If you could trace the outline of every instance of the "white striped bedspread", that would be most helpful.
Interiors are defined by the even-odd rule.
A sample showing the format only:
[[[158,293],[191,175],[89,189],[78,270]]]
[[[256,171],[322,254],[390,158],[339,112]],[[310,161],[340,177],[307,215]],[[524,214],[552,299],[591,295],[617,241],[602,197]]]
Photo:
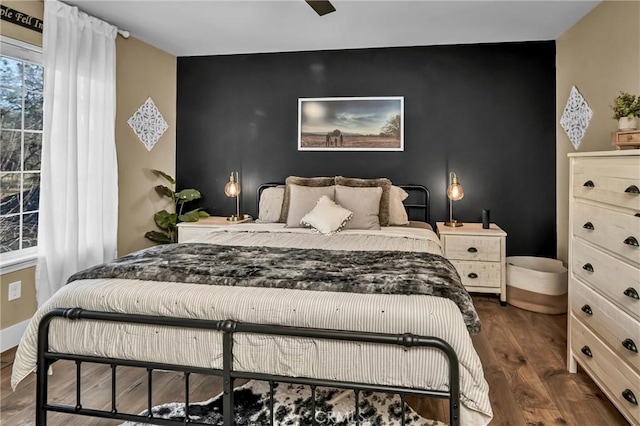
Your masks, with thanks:
[[[460,363],[461,425],[487,425],[492,417],[488,388],[480,360],[475,350],[459,309],[452,301],[434,296],[343,293],[285,289],[233,287],[119,279],[77,280],[66,285],[39,309],[32,319],[16,353],[11,382],[13,388],[36,368],[37,342],[37,325],[42,316],[51,309],[77,307],[89,310],[215,320],[228,319],[245,322],[397,334],[408,333],[442,338],[454,348]],[[351,342],[243,334],[234,336],[234,370],[261,373],[443,390],[448,389],[448,363],[443,354],[434,348],[405,348]],[[210,331],[139,325],[53,319],[50,331],[50,350],[57,352],[222,369],[222,333]],[[305,229],[287,229],[278,224],[248,224],[215,229],[196,241],[230,245],[256,245],[349,250],[389,250],[441,252],[438,237],[431,230],[400,227],[387,227],[380,231],[345,231],[332,236],[319,235]]]

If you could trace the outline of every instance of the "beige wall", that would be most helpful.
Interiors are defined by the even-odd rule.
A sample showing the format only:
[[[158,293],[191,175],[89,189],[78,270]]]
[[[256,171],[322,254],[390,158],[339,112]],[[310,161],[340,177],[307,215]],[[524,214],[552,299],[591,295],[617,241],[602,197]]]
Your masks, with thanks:
[[[159,169],[175,177],[176,133],[176,101],[177,61],[175,57],[133,38],[125,39],[117,37],[117,106],[115,131],[119,173],[119,207],[118,254],[123,255],[153,244],[144,238],[144,232],[156,229],[152,215],[157,211],[167,207],[167,199],[160,198],[152,188],[161,183],[150,170]],[[128,119],[148,97],[152,98],[169,127],[150,152],[142,144],[127,123]]]
[[[576,86],[593,111],[593,117],[578,151],[588,151],[611,150],[611,132],[617,130],[617,121],[612,118],[611,103],[620,90],[640,95],[640,1],[603,1],[557,40],[557,123],[559,121],[572,85]],[[557,211],[558,257],[566,263],[568,255],[568,229],[569,165],[567,153],[575,151],[562,128],[557,125]]]
[[[0,330],[1,330],[29,319],[35,311],[37,304],[35,293],[35,266],[21,270],[0,275]],[[0,35],[42,47],[42,33],[16,25],[3,20],[0,25]],[[44,13],[43,1],[3,1],[2,4],[8,7],[38,18],[42,20]],[[21,290],[21,298],[8,302],[8,285],[16,281],[22,281]]]
[[[31,318],[37,307],[34,282],[35,266],[1,275],[1,284],[0,296],[2,301],[0,316],[0,329],[4,329],[10,326],[14,325]],[[21,281],[21,297],[12,301],[8,301],[8,288],[9,284],[17,281]]]

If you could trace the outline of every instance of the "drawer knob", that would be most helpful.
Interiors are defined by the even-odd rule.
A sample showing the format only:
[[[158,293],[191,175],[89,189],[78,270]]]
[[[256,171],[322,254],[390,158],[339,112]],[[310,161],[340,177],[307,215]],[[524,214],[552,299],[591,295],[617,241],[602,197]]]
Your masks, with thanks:
[[[626,193],[635,194],[640,194],[640,189],[635,185],[630,185],[630,186],[626,188],[624,192]]]
[[[630,287],[626,289],[625,289],[623,293],[626,296],[636,300],[640,299],[640,297],[638,293],[634,288]]]
[[[629,134],[630,135],[626,135],[628,136],[626,137],[628,141],[634,140],[633,139],[633,135]]]
[[[623,347],[632,352],[637,353],[638,353],[638,351],[637,347],[632,339],[628,338],[622,342]]]
[[[636,247],[640,246],[639,245],[638,240],[634,237],[632,236],[628,236],[623,242],[624,244]]]
[[[590,222],[588,222],[584,224],[583,227],[585,229],[593,231],[595,229],[593,224]]]
[[[590,263],[585,263],[582,268],[587,271],[592,273],[594,272],[594,268],[593,267]]]
[[[588,357],[591,358],[593,357],[593,355],[590,348],[588,346],[584,346],[583,348],[582,346],[581,352]]]
[[[587,181],[583,184],[584,187],[588,187],[592,188],[596,186],[594,185],[593,181],[589,180]]]
[[[593,313],[591,307],[587,304],[585,304],[581,309],[584,313],[590,316],[594,314]]]
[[[478,252],[477,248],[473,247],[469,247],[467,251],[471,253],[476,253]]]
[[[477,274],[472,272],[473,273],[469,273],[468,276],[469,278],[474,279],[478,278],[478,275]]]
[[[631,390],[627,389],[625,389],[622,393],[623,398],[632,404],[637,405],[638,405],[638,402],[634,394]]]

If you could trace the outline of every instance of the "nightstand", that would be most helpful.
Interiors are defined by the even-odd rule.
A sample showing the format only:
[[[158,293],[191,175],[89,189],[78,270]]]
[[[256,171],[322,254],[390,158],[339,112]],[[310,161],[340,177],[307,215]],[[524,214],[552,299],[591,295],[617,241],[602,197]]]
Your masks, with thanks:
[[[472,292],[499,294],[501,305],[506,305],[506,232],[494,224],[490,224],[490,229],[483,229],[481,223],[466,223],[461,227],[446,227],[443,222],[437,222],[437,232],[441,240],[444,255],[456,268],[467,291]]]
[[[226,217],[216,216],[212,216],[205,218],[203,218],[196,222],[181,222],[177,224],[178,232],[178,244],[194,238],[198,237],[214,228],[228,226],[232,226],[239,223],[245,223],[250,221],[250,219],[234,222],[229,221]]]

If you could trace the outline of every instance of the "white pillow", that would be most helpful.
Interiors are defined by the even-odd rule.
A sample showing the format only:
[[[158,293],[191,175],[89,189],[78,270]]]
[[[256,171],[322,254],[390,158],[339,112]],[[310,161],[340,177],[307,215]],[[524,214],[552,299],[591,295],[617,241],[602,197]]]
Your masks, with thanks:
[[[389,226],[398,225],[405,225],[409,224],[407,212],[404,206],[403,201],[407,198],[409,194],[401,188],[397,186],[392,186],[390,191],[389,204]]]
[[[271,223],[275,223],[279,221],[284,197],[285,187],[283,184],[278,186],[266,188],[262,191],[260,196],[258,218],[255,222]]]
[[[332,234],[340,231],[343,226],[353,217],[353,213],[337,204],[324,194],[318,201],[315,207],[300,220],[302,224],[312,227],[323,234]]]
[[[311,187],[292,184],[289,187],[289,207],[286,222],[286,227],[290,228],[303,227],[300,222],[303,216],[312,210],[323,195],[326,195],[330,200],[334,200],[334,186],[318,187]]]
[[[353,212],[353,217],[350,221],[346,223],[344,229],[351,229],[380,230],[379,212],[380,208],[380,201],[383,191],[382,187],[352,187],[336,185],[335,194],[335,201],[340,205]]]

